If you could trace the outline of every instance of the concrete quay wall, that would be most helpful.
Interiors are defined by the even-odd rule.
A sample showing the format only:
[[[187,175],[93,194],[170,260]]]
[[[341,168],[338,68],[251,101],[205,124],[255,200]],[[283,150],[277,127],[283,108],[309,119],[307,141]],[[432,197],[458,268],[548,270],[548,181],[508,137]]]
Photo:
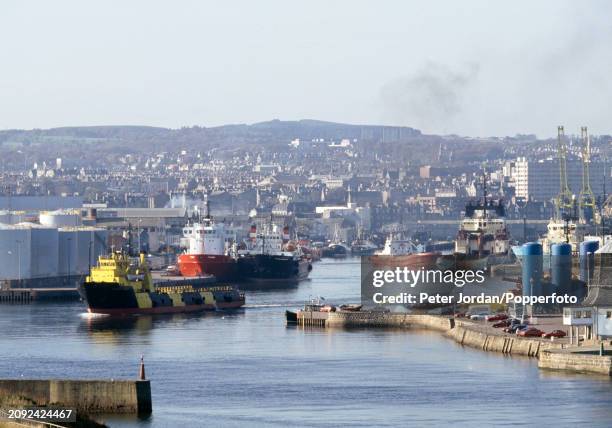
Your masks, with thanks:
[[[454,319],[447,317],[417,314],[410,314],[368,311],[351,312],[345,311],[339,312],[331,312],[327,314],[325,322],[326,326],[333,327],[375,327],[398,328],[408,328],[413,327],[430,329],[444,332],[454,327]]]
[[[612,376],[612,356],[607,355],[601,356],[595,353],[585,353],[573,349],[571,350],[555,350],[545,351],[541,353],[538,363],[538,367],[543,369],[562,370],[577,372],[601,374],[605,375]]]
[[[17,396],[31,400],[42,406],[54,404],[74,408],[79,412],[88,413],[121,413],[148,414],[152,413],[151,391],[150,382],[146,380],[38,380],[0,379],[0,395]]]
[[[476,328],[467,326],[462,323],[457,325],[453,329],[448,331],[446,335],[462,345],[480,349],[485,351],[496,352],[513,355],[520,355],[538,358],[542,350],[553,348],[559,348],[562,346],[553,342],[505,335],[493,335],[477,330]]]

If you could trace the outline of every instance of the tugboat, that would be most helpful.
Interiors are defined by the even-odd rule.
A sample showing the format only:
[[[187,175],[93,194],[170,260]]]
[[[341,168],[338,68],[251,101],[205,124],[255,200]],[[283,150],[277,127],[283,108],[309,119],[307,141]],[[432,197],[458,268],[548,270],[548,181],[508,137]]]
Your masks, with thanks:
[[[501,200],[494,201],[487,199],[486,178],[483,187],[484,198],[476,203],[471,202],[466,205],[465,214],[456,237],[454,253],[442,256],[441,261],[448,267],[466,270],[485,270],[492,265],[509,262],[510,239],[505,220],[505,208]]]
[[[96,267],[92,268],[89,276],[79,290],[86,301],[90,313],[114,315],[147,314],[181,313],[223,309],[234,309],[242,307],[245,303],[245,295],[232,286],[209,286],[209,277],[183,278],[170,281],[164,281],[154,284],[144,253],[141,252],[138,263],[132,263],[129,256],[122,252],[115,252],[108,256],[100,256]]]
[[[322,248],[321,255],[322,258],[345,258],[350,255],[351,251],[348,246],[340,242],[336,242],[334,243],[330,243],[327,247]]]

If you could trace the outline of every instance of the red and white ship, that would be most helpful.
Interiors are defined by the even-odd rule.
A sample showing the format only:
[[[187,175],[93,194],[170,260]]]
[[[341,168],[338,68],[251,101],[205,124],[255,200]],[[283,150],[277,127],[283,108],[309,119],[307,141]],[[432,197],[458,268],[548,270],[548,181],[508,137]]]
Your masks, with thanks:
[[[183,237],[189,242],[186,252],[178,257],[178,268],[182,276],[191,277],[205,275],[213,275],[219,280],[228,280],[236,277],[236,259],[234,255],[235,235],[222,223],[216,223],[210,218],[205,218],[202,222],[194,223],[186,226],[183,230]]]

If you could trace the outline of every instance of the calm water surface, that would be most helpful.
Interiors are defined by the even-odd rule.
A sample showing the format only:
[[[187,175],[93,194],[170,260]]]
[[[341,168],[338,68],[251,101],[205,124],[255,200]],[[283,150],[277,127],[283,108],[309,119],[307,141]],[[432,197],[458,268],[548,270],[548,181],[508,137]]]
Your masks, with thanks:
[[[310,426],[350,425],[355,426],[526,426],[612,426],[612,381],[607,377],[571,375],[539,371],[535,360],[505,357],[462,347],[436,333],[418,331],[346,330],[305,329],[284,326],[284,310],[301,306],[311,296],[322,296],[336,304],[359,301],[359,263],[353,260],[323,262],[316,264],[311,279],[291,289],[247,292],[247,308],[239,312],[183,316],[136,317],[120,321],[86,318],[82,303],[16,306],[0,305],[0,376],[35,378],[63,377],[80,378],[133,378],[137,375],[140,355],[145,355],[147,375],[152,381],[154,414],[150,419],[103,417],[110,426],[183,427]]]

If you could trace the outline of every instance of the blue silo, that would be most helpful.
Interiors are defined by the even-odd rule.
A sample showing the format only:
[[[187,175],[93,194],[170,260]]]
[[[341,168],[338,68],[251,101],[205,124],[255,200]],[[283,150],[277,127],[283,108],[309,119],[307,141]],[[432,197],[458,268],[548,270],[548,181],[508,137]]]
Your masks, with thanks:
[[[541,291],[541,284],[543,268],[543,253],[542,244],[535,242],[531,242],[529,243],[523,244],[523,267],[522,272],[523,292],[523,296],[540,295]]]
[[[589,283],[592,277],[594,270],[594,259],[595,261],[594,253],[598,250],[599,246],[599,241],[585,241],[580,244],[579,250],[580,266],[580,280],[584,282]]]
[[[560,293],[564,293],[570,290],[572,270],[572,248],[570,244],[564,243],[560,243],[551,245],[551,278],[552,292]]]

